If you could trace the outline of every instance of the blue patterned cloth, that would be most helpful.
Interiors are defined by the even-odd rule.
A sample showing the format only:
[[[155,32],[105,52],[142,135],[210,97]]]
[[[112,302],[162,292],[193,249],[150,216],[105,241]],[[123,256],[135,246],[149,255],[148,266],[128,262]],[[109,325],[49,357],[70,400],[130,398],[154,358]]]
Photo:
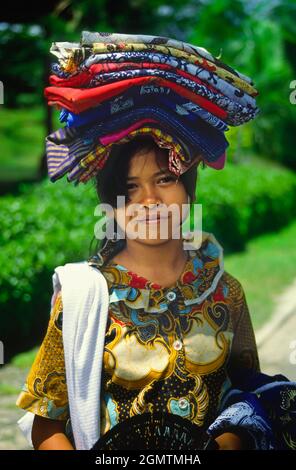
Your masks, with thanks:
[[[289,381],[286,377],[279,375],[271,376],[261,373],[243,371],[243,375],[238,373],[234,380],[237,387],[240,382],[240,388],[231,388],[222,399],[220,407],[220,413],[207,431],[213,438],[225,432],[232,432],[241,434],[245,437],[246,447],[250,449],[271,450],[296,450],[296,382]]]
[[[99,142],[99,138],[103,136],[127,127],[144,118],[154,118],[157,122],[156,126],[174,137],[180,143],[189,159],[198,149],[203,152],[205,161],[214,162],[223,154],[229,144],[223,132],[219,131],[199,117],[195,116],[194,124],[187,119],[187,115],[176,117],[168,110],[154,106],[146,106],[141,108],[135,108],[121,112],[109,120],[101,120],[100,124],[86,125],[79,127],[66,127],[54,132],[46,138],[46,149],[49,173],[51,181],[55,181],[71,171],[73,173],[74,166],[85,156],[94,149]]]
[[[74,126],[78,127],[84,125],[89,124],[95,121],[105,120],[120,112],[128,110],[147,104],[147,100],[151,103],[166,107],[171,110],[175,117],[183,116],[182,117],[191,121],[195,121],[197,115],[218,130],[223,132],[228,130],[226,123],[206,110],[194,103],[180,96],[171,89],[151,84],[133,88],[127,92],[111,100],[109,100],[96,107],[81,113],[76,114],[64,109],[60,112],[60,122],[65,122],[68,127]]]
[[[126,70],[121,70],[117,72],[98,74],[90,83],[90,87],[94,87],[114,82],[146,76],[153,76],[160,77],[166,80],[170,81],[187,89],[193,93],[199,95],[215,104],[228,113],[228,118],[235,126],[240,122],[242,123],[254,118],[257,113],[257,109],[249,104],[247,106],[243,106],[238,102],[221,93],[215,92],[209,89],[206,83],[201,84],[182,76],[165,70],[155,69],[144,69]]]
[[[177,119],[169,112],[164,109],[151,105],[125,112],[123,117],[118,117],[106,122],[100,124],[96,124],[86,130],[83,134],[83,138],[89,142],[98,140],[99,136],[113,132],[119,129],[125,128],[143,118],[151,118],[155,119],[160,123],[160,127],[176,138],[186,142],[188,145],[201,150],[205,156],[205,160],[212,162],[217,160],[225,151],[229,144],[223,132],[218,131],[206,123],[202,119],[197,116],[194,125],[189,126],[188,122],[181,116]]]

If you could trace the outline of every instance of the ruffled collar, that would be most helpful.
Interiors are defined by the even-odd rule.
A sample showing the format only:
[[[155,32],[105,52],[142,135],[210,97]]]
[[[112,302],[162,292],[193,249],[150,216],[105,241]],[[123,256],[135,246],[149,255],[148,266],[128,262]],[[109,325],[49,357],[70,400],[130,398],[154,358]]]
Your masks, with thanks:
[[[109,303],[124,301],[126,305],[132,308],[144,308],[146,312],[158,312],[167,310],[168,306],[172,299],[176,298],[180,303],[184,304],[184,310],[188,306],[195,303],[200,304],[212,293],[216,290],[217,285],[224,271],[223,254],[223,249],[212,233],[202,232],[202,241],[198,245],[194,242],[187,246],[188,259],[182,273],[177,281],[172,285],[168,287],[163,287],[129,270],[125,267],[117,263],[109,262],[120,250],[118,246],[119,241],[115,243],[110,240],[107,243],[96,255],[88,259],[89,265],[96,267],[103,273],[107,281],[109,290]]]

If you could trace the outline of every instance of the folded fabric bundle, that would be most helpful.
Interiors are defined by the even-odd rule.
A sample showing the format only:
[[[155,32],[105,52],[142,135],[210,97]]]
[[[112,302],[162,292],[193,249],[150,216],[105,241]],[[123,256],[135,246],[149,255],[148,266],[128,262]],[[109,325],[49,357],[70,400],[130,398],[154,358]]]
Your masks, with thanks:
[[[175,117],[184,116],[192,122],[198,116],[221,131],[229,130],[226,123],[208,111],[182,97],[170,89],[153,85],[145,85],[140,87],[134,87],[130,90],[93,108],[78,114],[73,113],[63,108],[60,114],[60,121],[65,122],[69,127],[74,126],[79,127],[96,121],[100,122],[103,119],[108,119],[116,114],[126,110],[145,105],[149,97],[149,102],[156,106],[168,108],[172,111]]]
[[[237,74],[222,66],[215,65],[197,54],[193,54],[174,48],[160,45],[134,44],[135,43],[128,44],[122,43],[118,44],[106,44],[94,43],[92,48],[78,47],[75,46],[73,49],[64,48],[62,43],[55,43],[51,48],[51,52],[59,58],[61,64],[66,72],[75,72],[79,66],[87,65],[88,66],[93,63],[98,59],[98,55],[109,52],[110,56],[108,62],[115,52],[126,52],[128,58],[128,53],[133,52],[159,52],[177,58],[184,59],[190,63],[198,64],[207,70],[215,73],[222,78],[230,81],[243,90],[254,96],[258,94],[257,90],[248,82],[244,80]]]
[[[53,182],[67,174],[67,179],[75,184],[87,181],[102,169],[109,156],[113,146],[128,141],[138,135],[150,135],[160,147],[168,149],[169,169],[178,176],[202,159],[205,164],[216,169],[222,169],[225,164],[225,153],[228,143],[224,133],[232,126],[241,125],[255,118],[259,111],[255,99],[258,93],[251,79],[225,64],[206,49],[170,38],[142,35],[131,35],[112,33],[94,33],[82,31],[80,43],[60,42],[53,43],[50,50],[58,59],[60,63],[53,64],[50,85],[44,89],[48,104],[60,109],[60,121],[66,123],[66,127],[58,130],[46,138],[46,146],[49,177]]]
[[[196,133],[186,118],[181,116],[178,120],[175,118],[164,108],[155,107],[151,106],[142,107],[123,112],[109,120],[94,124],[90,126],[73,127],[58,131],[47,137],[46,148],[47,154],[49,175],[52,181],[54,181],[79,164],[80,160],[88,154],[93,151],[95,147],[106,143],[106,135],[129,126],[133,125],[137,122],[145,123],[150,121],[157,123],[158,128],[173,136],[176,141],[181,143],[183,150],[187,145],[187,151],[184,150],[185,155],[187,152],[187,160],[190,164],[190,155],[199,153],[195,149],[201,150],[207,159],[208,165],[218,169],[224,159],[218,159],[225,153],[228,143],[222,131],[217,135],[215,129],[199,117],[195,116],[195,126],[198,125],[200,132]],[[169,162],[175,175],[182,174],[175,170],[176,166],[169,158]],[[103,153],[100,147],[100,155]],[[184,164],[181,170],[185,169]]]
[[[213,91],[219,91],[225,94],[236,102],[244,106],[256,107],[256,103],[255,99],[230,83],[220,78],[215,74],[193,64],[188,63],[183,60],[176,60],[175,58],[161,54],[148,54],[150,60],[151,55],[151,62],[144,62],[146,56],[142,55],[143,62],[136,61],[134,62],[106,62],[96,63],[92,65],[85,70],[75,74],[65,77],[57,67],[53,67],[55,75],[50,75],[50,84],[57,86],[62,86],[79,87],[90,86],[92,80],[101,74],[125,70],[157,68],[161,70],[167,70],[181,75],[192,80],[196,79],[200,79],[199,84],[202,81],[206,82],[209,89]],[[124,54],[116,54],[116,57],[124,59]],[[136,55],[135,60],[140,57]],[[131,53],[129,57],[133,58]]]
[[[152,76],[150,77],[141,77],[123,80],[118,82],[108,84],[93,88],[86,88],[47,87],[45,90],[45,95],[48,100],[49,104],[58,104],[73,112],[79,113],[97,105],[115,96],[119,95],[125,91],[133,87],[149,83],[171,88],[182,96],[189,99],[219,117],[226,121],[229,115],[228,112],[206,98],[202,96],[198,95],[175,83],[159,77]],[[234,113],[234,119],[239,119]]]
[[[125,143],[138,135],[150,135],[160,148],[164,148],[169,150],[169,163],[168,167],[171,172],[177,174],[181,174],[186,171],[199,160],[199,155],[195,156],[191,161],[190,164],[184,163],[186,157],[184,155],[182,146],[171,136],[158,128],[148,127],[141,127],[134,131],[130,132],[124,137],[116,141],[117,144]],[[105,161],[108,157],[113,144],[109,144],[106,146],[97,146],[95,152],[88,155],[78,163],[81,168],[87,168],[87,171],[80,171],[76,168],[69,174],[68,179],[70,181],[79,177],[79,181],[86,182],[96,173],[96,171],[102,168]],[[98,153],[100,157],[98,160]]]

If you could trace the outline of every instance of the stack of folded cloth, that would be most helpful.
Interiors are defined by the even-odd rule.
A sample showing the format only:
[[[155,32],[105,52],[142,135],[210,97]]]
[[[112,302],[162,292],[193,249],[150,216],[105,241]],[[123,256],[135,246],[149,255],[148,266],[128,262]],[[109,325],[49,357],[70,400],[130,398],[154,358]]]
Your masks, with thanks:
[[[223,63],[203,48],[168,38],[143,35],[133,35],[106,33],[94,33],[82,31],[80,43],[54,42],[49,51],[57,57],[59,62],[52,65],[51,86],[45,87],[45,96],[49,104],[60,109],[60,121],[66,125],[46,138],[46,147],[49,178],[53,182],[67,174],[67,180],[78,184],[87,181],[103,168],[113,145],[124,143],[139,135],[150,135],[159,146],[169,150],[169,170],[179,176],[201,159],[206,165],[221,170],[225,164],[225,151],[229,144],[224,133],[232,126],[238,126],[254,118],[258,114],[255,98],[258,94],[251,79]]]

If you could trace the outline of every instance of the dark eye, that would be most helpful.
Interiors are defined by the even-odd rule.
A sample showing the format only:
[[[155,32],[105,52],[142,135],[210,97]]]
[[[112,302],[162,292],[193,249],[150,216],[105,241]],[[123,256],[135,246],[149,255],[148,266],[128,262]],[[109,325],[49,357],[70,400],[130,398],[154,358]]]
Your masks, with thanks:
[[[136,185],[134,184],[127,184],[127,190],[129,190],[134,189],[132,187]]]
[[[162,178],[158,181],[160,182],[163,181],[167,182],[171,181],[175,181],[177,179],[172,176],[167,176]]]

